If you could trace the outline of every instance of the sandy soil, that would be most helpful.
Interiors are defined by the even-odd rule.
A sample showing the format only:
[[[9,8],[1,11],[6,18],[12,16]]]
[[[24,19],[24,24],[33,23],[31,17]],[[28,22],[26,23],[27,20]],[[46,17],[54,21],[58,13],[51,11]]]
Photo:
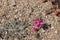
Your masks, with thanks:
[[[54,10],[53,8],[52,10],[53,6],[52,3],[49,1],[44,3],[45,0],[0,0],[0,40],[60,40],[60,17],[58,17],[53,13],[48,14],[50,15],[46,15],[47,13],[45,12],[50,12]],[[34,32],[31,30],[34,25],[33,24],[33,20],[36,19],[41,19],[39,18],[43,18],[49,26],[50,23],[50,28],[48,25],[48,29],[44,30],[45,29],[41,28],[36,32]]]

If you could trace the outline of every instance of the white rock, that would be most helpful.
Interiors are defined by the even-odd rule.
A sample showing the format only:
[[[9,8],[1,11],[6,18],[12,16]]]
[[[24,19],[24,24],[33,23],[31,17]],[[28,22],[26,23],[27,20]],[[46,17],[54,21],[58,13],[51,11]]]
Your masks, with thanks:
[[[46,31],[42,29],[41,31],[44,32]]]
[[[41,39],[44,40],[44,39],[45,38]]]
[[[57,35],[57,30],[55,32]]]
[[[51,27],[51,29],[54,29],[54,27]]]

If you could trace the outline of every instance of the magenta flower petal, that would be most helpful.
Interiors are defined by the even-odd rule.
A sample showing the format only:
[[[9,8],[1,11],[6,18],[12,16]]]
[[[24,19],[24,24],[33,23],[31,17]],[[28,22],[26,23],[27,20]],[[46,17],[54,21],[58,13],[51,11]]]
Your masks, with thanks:
[[[40,23],[39,25],[35,27],[39,28],[41,27],[41,24]]]
[[[32,31],[35,31],[38,30],[34,27],[33,26]]]
[[[39,20],[35,20],[33,21],[34,25],[35,26],[40,26],[40,21]]]
[[[44,24],[45,20],[43,19],[41,19],[40,22],[40,24]]]

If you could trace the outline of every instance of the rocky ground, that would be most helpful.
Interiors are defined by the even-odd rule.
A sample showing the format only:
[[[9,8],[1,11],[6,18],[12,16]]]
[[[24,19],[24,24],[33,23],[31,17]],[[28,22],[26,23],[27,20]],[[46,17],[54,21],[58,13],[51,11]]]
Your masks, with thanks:
[[[53,13],[48,14],[50,15],[46,15],[46,12],[50,12],[54,10],[53,8],[52,10],[53,7],[51,2],[50,1],[46,2],[43,2],[46,0],[0,0],[0,40],[60,40],[60,17],[57,16]],[[41,19],[39,18],[44,18],[44,19],[47,24],[50,24],[50,28],[49,26],[48,29],[44,30],[45,29],[41,28],[38,30],[40,31],[34,32],[31,30],[34,25],[33,24],[33,20],[36,19]]]

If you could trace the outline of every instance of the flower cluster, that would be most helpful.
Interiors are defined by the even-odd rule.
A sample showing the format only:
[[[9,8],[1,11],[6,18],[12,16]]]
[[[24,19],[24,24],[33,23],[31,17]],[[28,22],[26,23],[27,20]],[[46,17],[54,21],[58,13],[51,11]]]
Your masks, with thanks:
[[[38,30],[40,28],[43,23],[44,25],[45,20],[43,19],[39,20],[35,20],[33,21],[34,27],[31,29],[34,31]]]

